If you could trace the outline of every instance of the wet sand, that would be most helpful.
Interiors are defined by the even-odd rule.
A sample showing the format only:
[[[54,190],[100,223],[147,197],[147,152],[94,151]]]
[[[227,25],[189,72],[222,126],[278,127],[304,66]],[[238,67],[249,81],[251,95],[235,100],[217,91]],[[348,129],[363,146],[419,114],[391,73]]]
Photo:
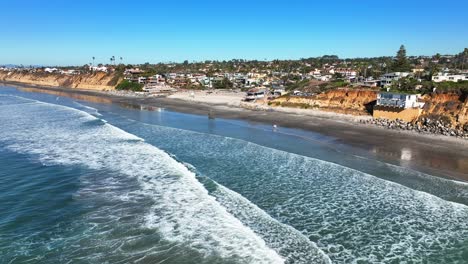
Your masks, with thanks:
[[[306,130],[322,134],[326,136],[335,138],[334,142],[344,150],[352,151],[354,155],[359,154],[386,162],[399,165],[437,176],[460,180],[468,182],[468,141],[458,138],[435,135],[424,135],[413,132],[392,130],[353,122],[339,117],[333,118],[320,117],[308,115],[302,115],[280,111],[257,111],[221,104],[211,104],[200,102],[192,102],[178,99],[159,97],[132,98],[113,95],[101,92],[70,89],[26,86],[22,84],[17,84],[22,90],[47,93],[100,103],[116,103],[126,107],[139,108],[143,106],[159,107],[174,111],[200,115],[207,115],[211,112],[216,118],[239,119],[257,123]],[[16,86],[11,83],[4,83],[5,86]]]

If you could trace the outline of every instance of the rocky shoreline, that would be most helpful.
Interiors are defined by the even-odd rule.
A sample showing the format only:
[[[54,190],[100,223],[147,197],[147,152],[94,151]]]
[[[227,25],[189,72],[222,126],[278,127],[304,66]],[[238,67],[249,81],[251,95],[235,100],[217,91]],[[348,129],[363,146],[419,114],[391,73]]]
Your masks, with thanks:
[[[414,122],[406,122],[402,120],[398,119],[395,120],[381,119],[380,118],[376,119],[360,120],[359,122],[363,124],[368,124],[394,130],[412,131],[423,134],[429,134],[449,136],[465,139],[468,139],[468,126],[457,128],[453,128],[450,123],[445,122],[438,120],[426,117],[421,117],[418,121]]]

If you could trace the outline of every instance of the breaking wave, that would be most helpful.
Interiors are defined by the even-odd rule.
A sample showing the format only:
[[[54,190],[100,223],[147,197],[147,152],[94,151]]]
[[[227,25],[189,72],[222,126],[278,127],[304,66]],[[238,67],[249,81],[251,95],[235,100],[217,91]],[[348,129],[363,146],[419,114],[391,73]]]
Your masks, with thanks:
[[[161,150],[147,143],[142,139],[104,122],[85,112],[70,108],[17,97],[1,96],[0,102],[0,121],[3,125],[0,134],[0,141],[8,150],[28,155],[48,166],[80,166],[97,171],[111,172],[109,174],[82,179],[83,186],[75,198],[91,201],[89,197],[111,201],[117,199],[121,204],[115,204],[102,212],[91,212],[86,220],[94,223],[88,232],[92,238],[93,230],[99,230],[100,234],[109,234],[109,226],[101,227],[110,222],[117,225],[127,217],[133,217],[124,211],[132,212],[132,208],[125,208],[125,202],[141,201],[146,204],[143,215],[137,222],[152,230],[157,230],[158,234],[166,243],[155,248],[148,246],[144,252],[148,255],[161,253],[158,261],[175,258],[167,255],[173,247],[185,248],[177,254],[188,254],[195,251],[199,259],[195,258],[197,263],[206,263],[224,261],[236,263],[283,263],[284,259],[277,253],[266,245],[264,240],[243,224],[216,201],[196,178],[195,174]],[[117,241],[105,236],[107,241],[101,241],[103,245],[125,247]],[[89,258],[100,259],[102,254],[88,254]],[[131,243],[136,238],[129,235],[127,243]],[[145,256],[140,256],[132,261],[144,260]],[[111,217],[119,214],[117,221]],[[140,188],[136,188],[133,178]],[[74,239],[70,237],[59,240]],[[114,251],[107,249],[111,255]],[[132,207],[138,205],[130,203]]]

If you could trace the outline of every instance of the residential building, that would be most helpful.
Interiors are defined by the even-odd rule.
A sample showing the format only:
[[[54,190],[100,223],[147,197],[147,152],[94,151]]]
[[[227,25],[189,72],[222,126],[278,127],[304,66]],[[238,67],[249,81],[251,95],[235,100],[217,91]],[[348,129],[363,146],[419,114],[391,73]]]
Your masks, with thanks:
[[[251,101],[264,98],[266,94],[266,89],[250,89],[247,93],[245,99],[245,101]]]
[[[421,100],[421,96],[418,94],[406,94],[385,92],[377,93],[377,100],[376,104],[373,108],[373,118],[398,119],[403,120],[407,122],[411,122],[418,118],[422,111],[424,104]]]
[[[432,81],[437,82],[442,82],[446,81],[453,82],[464,81],[468,81],[468,75],[460,74],[454,74],[444,73],[440,73],[440,74],[432,76]]]
[[[381,76],[380,78],[380,82],[381,86],[388,86],[392,84],[392,82],[397,81],[401,78],[403,78],[408,76],[411,74],[408,72],[393,72],[391,73],[387,73]]]

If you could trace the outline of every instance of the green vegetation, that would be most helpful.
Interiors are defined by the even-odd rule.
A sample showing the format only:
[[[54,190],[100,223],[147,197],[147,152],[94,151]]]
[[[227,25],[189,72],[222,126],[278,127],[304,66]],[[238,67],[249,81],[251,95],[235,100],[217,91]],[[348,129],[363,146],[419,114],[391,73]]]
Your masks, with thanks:
[[[281,107],[299,108],[302,109],[309,109],[311,106],[309,104],[303,103],[284,102],[282,102],[281,105]]]
[[[396,59],[393,63],[392,66],[392,70],[396,72],[406,72],[411,71],[411,67],[409,62],[406,56],[406,50],[404,45],[401,45],[396,55]]]
[[[117,71],[114,74],[114,75],[111,80],[108,84],[108,85],[113,86],[117,85],[119,80],[122,78],[123,78],[123,72]]]
[[[342,87],[346,87],[350,84],[349,83],[343,80],[335,80],[330,82],[329,82],[319,85],[320,89],[320,91],[325,91]]]
[[[222,80],[213,81],[213,88],[218,89],[229,89],[233,87],[233,83],[227,78],[223,78]]]
[[[440,91],[445,91],[460,92],[460,93],[468,95],[468,81],[461,81],[457,82],[446,82],[434,83],[434,86]]]
[[[289,83],[286,87],[286,90],[292,91],[295,90],[301,90],[309,84],[309,80],[305,79],[305,80],[298,81],[293,83]]]
[[[127,80],[123,80],[120,84],[117,85],[116,89],[119,90],[125,90],[138,91],[142,91],[143,85],[144,84],[134,83]]]
[[[422,80],[418,80],[414,78],[403,78],[394,82],[390,87],[390,92],[411,93],[419,93],[424,94],[432,92],[435,87],[436,91],[443,92],[451,92],[463,94],[468,95],[468,81],[450,82],[440,82],[438,83],[430,81]],[[387,91],[384,88],[383,91]]]

